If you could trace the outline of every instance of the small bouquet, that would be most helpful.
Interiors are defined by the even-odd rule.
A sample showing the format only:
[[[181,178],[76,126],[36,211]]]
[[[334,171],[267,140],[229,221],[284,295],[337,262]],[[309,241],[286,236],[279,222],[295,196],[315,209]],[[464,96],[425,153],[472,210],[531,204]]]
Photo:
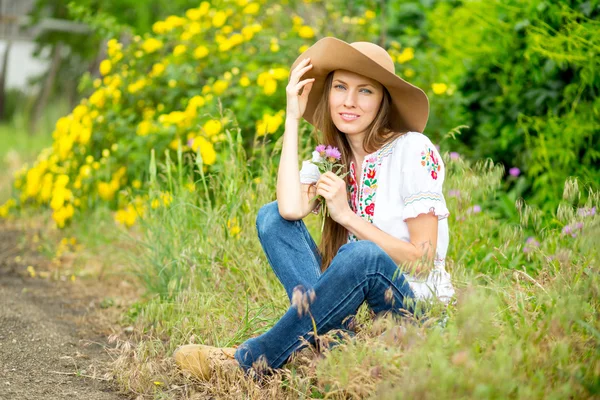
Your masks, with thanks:
[[[318,167],[320,173],[333,172],[342,179],[348,174],[348,172],[342,173],[345,166],[340,163],[341,159],[341,153],[337,147],[327,146],[323,144],[318,144],[312,154],[311,163]],[[330,216],[329,214],[325,200],[321,195],[316,195],[311,201],[318,199],[322,201],[321,213],[323,217],[321,231],[322,233],[324,226],[325,218]]]

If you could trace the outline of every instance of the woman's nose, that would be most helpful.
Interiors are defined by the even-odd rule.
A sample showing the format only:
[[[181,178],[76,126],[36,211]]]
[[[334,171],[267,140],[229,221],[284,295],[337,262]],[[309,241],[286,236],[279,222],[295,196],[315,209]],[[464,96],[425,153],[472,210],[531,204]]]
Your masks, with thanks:
[[[356,95],[354,91],[348,91],[344,99],[344,105],[347,107],[354,107],[356,104],[356,99],[355,97]]]

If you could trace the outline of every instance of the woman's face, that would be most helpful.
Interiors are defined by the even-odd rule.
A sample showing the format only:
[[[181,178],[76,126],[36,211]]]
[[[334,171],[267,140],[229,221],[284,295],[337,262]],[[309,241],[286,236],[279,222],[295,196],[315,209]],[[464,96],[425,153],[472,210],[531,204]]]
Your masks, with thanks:
[[[377,114],[384,94],[383,86],[378,82],[370,78],[349,71],[341,70],[335,70],[329,96],[329,105],[332,119],[335,125],[339,130],[347,135],[356,135],[364,133]]]

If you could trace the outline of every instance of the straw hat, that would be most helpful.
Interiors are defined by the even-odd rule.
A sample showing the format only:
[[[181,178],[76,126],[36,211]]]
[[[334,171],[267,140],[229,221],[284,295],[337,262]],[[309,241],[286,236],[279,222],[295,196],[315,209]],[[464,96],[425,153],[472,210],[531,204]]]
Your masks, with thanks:
[[[291,71],[305,58],[310,57],[313,68],[305,73],[301,79],[316,78],[308,98],[305,112],[303,116],[308,122],[314,125],[314,116],[315,110],[324,90],[325,79],[329,72],[340,69],[347,70],[373,79],[384,85],[390,94],[392,101],[390,113],[391,128],[395,131],[412,131],[423,132],[428,119],[429,109],[429,104],[427,96],[421,89],[407,82],[395,74],[395,67],[392,59],[385,49],[375,44],[368,42],[355,42],[350,44],[333,37],[326,37],[318,41],[299,56],[291,67]]]

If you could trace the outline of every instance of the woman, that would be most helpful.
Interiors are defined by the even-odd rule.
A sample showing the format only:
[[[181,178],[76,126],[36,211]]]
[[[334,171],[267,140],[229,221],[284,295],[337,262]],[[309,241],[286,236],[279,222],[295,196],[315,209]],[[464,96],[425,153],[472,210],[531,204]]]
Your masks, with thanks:
[[[277,201],[261,207],[257,219],[258,235],[269,262],[293,303],[288,311],[268,332],[248,340],[236,349],[221,349],[200,345],[181,346],[174,355],[179,367],[207,380],[215,368],[227,366],[247,370],[259,367],[280,368],[301,345],[302,338],[313,342],[313,319],[319,334],[346,327],[349,319],[365,300],[374,312],[414,312],[414,300],[438,298],[446,303],[454,293],[444,262],[448,241],[447,210],[442,192],[445,169],[435,146],[422,133],[428,117],[428,99],[424,92],[395,75],[393,61],[384,49],[372,43],[358,42],[350,44],[334,38],[323,38],[303,53],[293,64],[287,89],[287,114],[277,186]],[[322,133],[324,143],[340,148],[342,163],[348,166],[350,172],[345,181],[331,171],[322,174],[307,160],[298,171],[298,125],[302,116]],[[324,197],[329,213],[319,250],[301,220],[318,207],[315,195]],[[398,274],[398,264],[404,272]]]

